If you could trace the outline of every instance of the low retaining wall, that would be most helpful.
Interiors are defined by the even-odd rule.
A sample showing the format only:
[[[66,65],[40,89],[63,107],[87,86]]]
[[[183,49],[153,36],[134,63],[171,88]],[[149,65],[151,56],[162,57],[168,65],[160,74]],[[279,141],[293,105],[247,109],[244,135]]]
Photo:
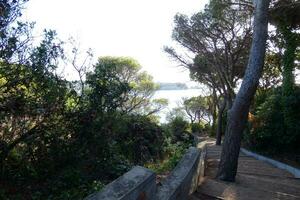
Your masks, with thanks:
[[[194,192],[201,182],[201,177],[204,176],[206,150],[205,141],[194,147],[190,147],[187,152],[167,178],[162,182],[160,186],[156,187],[156,178],[155,173],[148,169],[138,166],[135,167],[125,174],[109,184],[101,191],[93,194],[85,198],[85,200],[183,200],[188,199],[188,195]]]
[[[148,169],[138,166],[136,166],[128,172],[114,181],[109,184],[101,191],[93,194],[85,198],[85,200],[151,200],[156,200],[156,178],[155,173]]]
[[[300,178],[300,170],[298,169],[283,163],[278,161],[276,161],[267,157],[254,153],[243,148],[241,148],[241,152],[249,156],[251,156],[259,160],[261,160],[269,163],[274,166],[278,168],[283,169],[289,172],[295,176],[295,178]]]
[[[159,200],[183,200],[188,199],[188,195],[196,190],[198,185],[200,170],[200,150],[194,147],[191,147],[168,177],[164,180],[158,190],[157,196]]]

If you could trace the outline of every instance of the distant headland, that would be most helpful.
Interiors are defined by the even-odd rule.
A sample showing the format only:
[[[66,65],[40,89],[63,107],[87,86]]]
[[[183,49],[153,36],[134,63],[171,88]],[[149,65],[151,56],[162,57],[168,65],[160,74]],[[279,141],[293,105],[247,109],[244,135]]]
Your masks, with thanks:
[[[157,90],[180,90],[195,89],[199,89],[199,87],[198,86],[194,86],[190,87],[185,83],[176,82],[174,83],[158,82],[160,83],[156,83],[159,85],[159,89]]]

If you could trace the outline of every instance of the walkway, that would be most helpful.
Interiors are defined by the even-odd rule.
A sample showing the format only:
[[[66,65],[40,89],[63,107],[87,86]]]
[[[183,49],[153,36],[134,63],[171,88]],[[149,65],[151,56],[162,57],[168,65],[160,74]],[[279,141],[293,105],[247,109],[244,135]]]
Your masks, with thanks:
[[[221,152],[221,147],[210,144],[207,147],[207,165],[205,171],[205,176],[201,185],[191,197],[190,200],[195,200],[199,199],[204,200],[216,199],[237,200],[260,200],[287,199],[300,200],[300,179],[292,178],[294,176],[283,170],[276,168],[269,164],[255,159],[244,154],[240,153],[239,160],[238,171],[235,184],[221,181],[214,179],[216,175],[219,160]]]

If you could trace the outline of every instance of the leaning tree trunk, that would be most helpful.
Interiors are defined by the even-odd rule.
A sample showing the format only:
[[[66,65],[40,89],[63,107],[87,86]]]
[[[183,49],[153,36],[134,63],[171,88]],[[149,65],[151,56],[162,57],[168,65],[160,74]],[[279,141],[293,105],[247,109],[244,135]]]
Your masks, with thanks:
[[[216,141],[216,145],[221,145],[222,132],[223,126],[222,127],[223,123],[222,124],[223,114],[226,106],[226,102],[225,99],[224,99],[219,107],[218,116],[217,128]]]
[[[248,64],[242,84],[238,93],[236,97],[232,107],[228,113],[228,118],[225,137],[222,149],[221,159],[219,165],[217,176],[218,179],[226,181],[235,181],[236,171],[237,173],[238,158],[240,149],[241,141],[242,134],[246,123],[250,105],[251,101],[253,98],[259,82],[259,78],[261,77],[263,67],[266,48],[266,43],[268,32],[268,8],[271,0],[256,0],[255,3],[254,26],[253,33],[253,37],[251,49]]]

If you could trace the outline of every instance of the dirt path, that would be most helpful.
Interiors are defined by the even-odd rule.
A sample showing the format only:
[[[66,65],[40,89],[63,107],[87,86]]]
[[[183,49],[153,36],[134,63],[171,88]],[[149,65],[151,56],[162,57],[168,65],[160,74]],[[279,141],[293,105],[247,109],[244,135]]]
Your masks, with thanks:
[[[202,199],[203,200],[215,199],[238,200],[258,200],[287,199],[300,200],[300,179],[293,178],[293,175],[284,170],[279,169],[267,163],[255,159],[244,154],[240,153],[238,171],[235,184],[221,181],[215,179],[216,174],[221,151],[221,147],[209,144],[207,148],[207,165],[205,171],[204,181],[195,193],[191,197],[192,200]]]

